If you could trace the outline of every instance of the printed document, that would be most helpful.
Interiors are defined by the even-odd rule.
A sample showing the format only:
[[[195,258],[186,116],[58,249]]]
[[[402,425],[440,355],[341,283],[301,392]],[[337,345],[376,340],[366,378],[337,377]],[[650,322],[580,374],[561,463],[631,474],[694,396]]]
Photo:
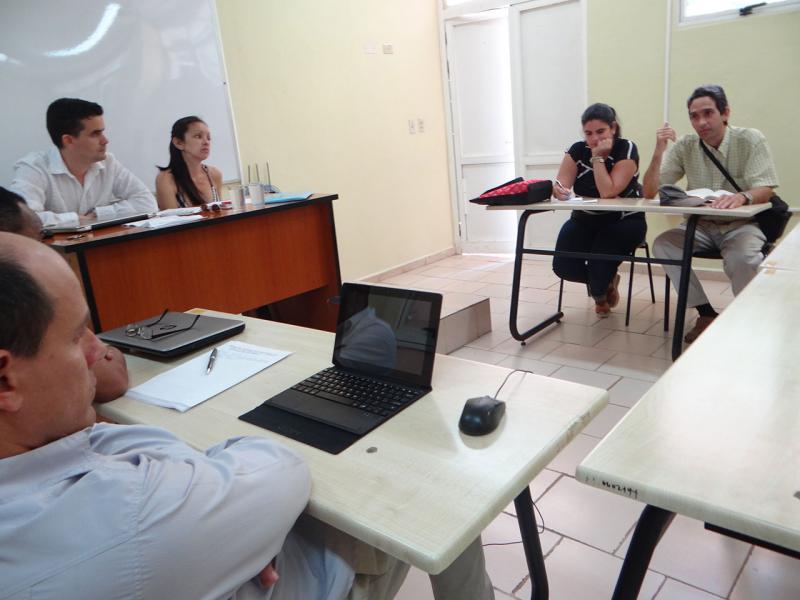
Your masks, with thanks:
[[[231,341],[217,348],[217,355],[211,371],[207,373],[212,348],[196,357],[129,390],[126,395],[137,400],[183,412],[205,401],[235,385],[288,356],[291,352],[273,349],[237,341]]]

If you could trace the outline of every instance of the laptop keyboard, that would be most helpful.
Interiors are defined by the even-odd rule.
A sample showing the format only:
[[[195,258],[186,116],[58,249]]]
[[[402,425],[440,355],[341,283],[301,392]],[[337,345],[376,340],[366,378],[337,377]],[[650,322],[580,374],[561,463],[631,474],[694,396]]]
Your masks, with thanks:
[[[371,412],[380,416],[389,416],[399,411],[406,405],[422,395],[421,391],[401,385],[389,383],[345,372],[332,367],[318,373],[295,385],[292,389],[346,405]]]

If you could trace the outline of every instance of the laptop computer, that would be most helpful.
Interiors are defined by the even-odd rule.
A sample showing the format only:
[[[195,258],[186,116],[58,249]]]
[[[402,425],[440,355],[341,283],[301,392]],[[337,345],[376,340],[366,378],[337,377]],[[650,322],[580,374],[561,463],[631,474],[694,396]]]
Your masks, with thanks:
[[[442,295],[435,293],[352,283],[345,283],[342,288],[341,300],[332,360],[334,366],[323,370],[269,399],[252,411],[240,416],[243,420],[333,453],[337,453],[426,394],[430,391],[441,309]]]
[[[146,219],[151,216],[147,213],[131,213],[126,215],[105,219],[100,219],[75,225],[58,225],[48,226],[43,229],[46,234],[65,233],[86,232]]]
[[[184,354],[237,334],[244,330],[246,324],[242,321],[181,312],[165,311],[160,315],[98,334],[97,337],[103,341],[126,350],[162,357],[172,357]]]

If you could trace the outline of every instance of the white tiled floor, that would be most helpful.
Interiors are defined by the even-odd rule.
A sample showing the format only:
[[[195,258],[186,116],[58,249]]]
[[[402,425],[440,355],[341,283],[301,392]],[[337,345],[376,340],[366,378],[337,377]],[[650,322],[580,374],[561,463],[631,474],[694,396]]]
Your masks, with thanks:
[[[544,519],[545,531],[541,536],[552,600],[590,600],[610,598],[634,525],[644,505],[579,483],[574,478],[575,467],[670,365],[671,332],[663,332],[664,280],[659,271],[655,278],[656,304],[652,304],[645,272],[635,273],[630,326],[624,327],[627,276],[623,276],[620,304],[609,319],[598,319],[582,285],[565,284],[563,322],[540,333],[521,346],[507,331],[512,272],[511,255],[454,256],[387,279],[389,283],[444,291],[461,291],[490,297],[493,331],[451,354],[467,359],[529,370],[544,375],[606,388],[610,394],[610,405],[531,482],[531,492]],[[800,598],[800,562],[706,531],[698,521],[677,517],[657,548],[639,598],[650,600],[794,600]],[[499,600],[530,597],[531,590],[512,503],[483,533],[487,565]],[[555,311],[559,284],[546,260],[526,260],[521,279],[520,330]],[[413,568],[397,598],[401,600],[430,600],[432,596],[427,576]],[[705,288],[714,307],[723,308],[733,299],[728,283],[710,280]],[[670,300],[674,320],[675,294]],[[690,328],[695,316],[690,314],[687,320]]]

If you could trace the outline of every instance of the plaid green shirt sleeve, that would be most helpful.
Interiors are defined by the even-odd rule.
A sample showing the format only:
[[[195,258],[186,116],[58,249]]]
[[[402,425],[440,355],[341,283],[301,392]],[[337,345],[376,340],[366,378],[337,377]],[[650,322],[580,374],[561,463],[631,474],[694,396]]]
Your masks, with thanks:
[[[685,161],[683,143],[683,137],[678,142],[667,149],[662,160],[660,172],[660,185],[673,184],[680,180],[685,174]]]
[[[776,187],[780,184],[768,144],[765,137],[758,131],[759,139],[756,144],[752,147],[745,165],[743,176],[744,183],[736,182],[746,190],[762,186],[772,187]]]

